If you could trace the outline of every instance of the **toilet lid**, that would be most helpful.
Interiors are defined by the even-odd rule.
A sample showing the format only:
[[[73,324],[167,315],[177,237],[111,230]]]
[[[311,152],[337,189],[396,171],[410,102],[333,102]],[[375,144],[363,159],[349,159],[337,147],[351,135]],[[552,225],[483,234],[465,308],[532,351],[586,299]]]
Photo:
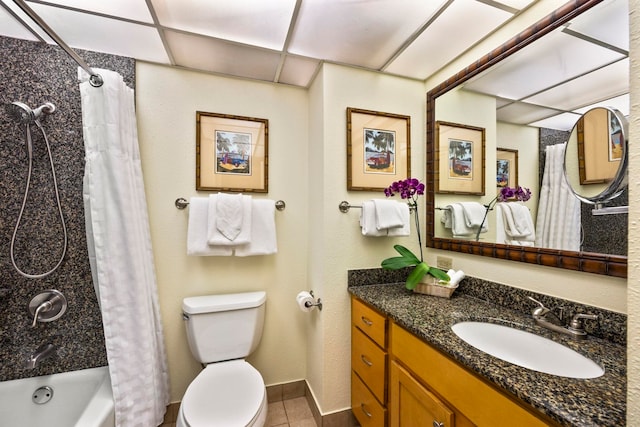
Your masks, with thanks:
[[[244,359],[210,364],[199,374],[189,386],[182,401],[183,415],[189,426],[195,427],[206,426],[243,427],[248,425],[260,409],[264,398],[265,390],[264,382],[259,372]]]

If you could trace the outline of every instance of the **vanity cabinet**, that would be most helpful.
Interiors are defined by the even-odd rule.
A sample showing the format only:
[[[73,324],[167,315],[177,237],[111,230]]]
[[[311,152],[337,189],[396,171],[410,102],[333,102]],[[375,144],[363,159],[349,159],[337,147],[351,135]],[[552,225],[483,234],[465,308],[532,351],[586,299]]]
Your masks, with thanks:
[[[351,303],[352,322],[351,331],[352,342],[351,349],[351,400],[352,410],[361,427],[385,427],[387,416],[387,368],[388,364],[387,341],[387,318],[359,300],[352,298]]]
[[[492,386],[445,355],[393,322],[390,326],[390,352],[391,364],[389,410],[391,427],[431,426],[446,427],[489,426],[554,426],[558,424],[529,408],[524,403]]]
[[[426,427],[521,426],[533,427],[542,426],[559,426],[555,422],[518,399],[483,379],[360,300],[352,296],[351,303],[352,314],[351,377],[351,400],[352,410],[361,427]]]

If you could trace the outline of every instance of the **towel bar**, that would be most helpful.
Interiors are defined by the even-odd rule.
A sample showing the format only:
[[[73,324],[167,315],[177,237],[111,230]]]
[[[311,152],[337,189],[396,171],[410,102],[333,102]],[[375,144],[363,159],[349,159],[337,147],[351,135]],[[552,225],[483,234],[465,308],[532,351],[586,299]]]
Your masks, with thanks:
[[[182,210],[186,208],[189,204],[189,203],[186,199],[181,197],[175,200],[174,204],[177,209]],[[286,208],[286,203],[282,200],[278,200],[275,202],[275,206],[277,210],[282,211]]]
[[[341,201],[338,206],[339,210],[343,213],[347,213],[350,209],[351,208],[356,208],[360,209],[363,207],[360,205],[351,205],[349,202],[345,201]],[[411,213],[415,208],[412,206],[408,207]]]

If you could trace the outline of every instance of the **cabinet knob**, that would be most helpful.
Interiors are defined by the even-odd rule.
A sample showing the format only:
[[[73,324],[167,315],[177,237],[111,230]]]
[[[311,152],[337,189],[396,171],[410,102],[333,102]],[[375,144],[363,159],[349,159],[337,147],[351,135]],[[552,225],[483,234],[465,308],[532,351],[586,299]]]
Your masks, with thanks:
[[[361,408],[364,414],[369,418],[373,417],[372,416],[372,412],[371,414],[369,411],[367,411],[364,403],[361,403]]]
[[[445,427],[444,423],[440,422],[434,420],[433,423],[433,427]]]
[[[361,359],[363,362],[364,363],[368,366],[372,366],[374,364],[369,360],[367,359],[365,355],[361,355]]]
[[[373,324],[373,322],[371,320],[364,316],[361,316],[361,318],[362,322],[366,324],[368,326],[372,326]]]

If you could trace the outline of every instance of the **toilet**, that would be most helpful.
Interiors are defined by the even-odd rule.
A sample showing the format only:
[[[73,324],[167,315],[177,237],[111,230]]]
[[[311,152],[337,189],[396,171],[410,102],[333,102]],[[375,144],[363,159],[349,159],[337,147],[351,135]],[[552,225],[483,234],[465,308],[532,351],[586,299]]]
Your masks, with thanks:
[[[267,413],[267,401],[265,384],[261,374],[243,359],[255,350],[262,336],[266,298],[266,292],[251,292],[191,297],[183,300],[183,311],[189,347],[193,356],[205,366],[198,376],[189,385],[181,402],[176,427],[261,427],[265,424]]]

